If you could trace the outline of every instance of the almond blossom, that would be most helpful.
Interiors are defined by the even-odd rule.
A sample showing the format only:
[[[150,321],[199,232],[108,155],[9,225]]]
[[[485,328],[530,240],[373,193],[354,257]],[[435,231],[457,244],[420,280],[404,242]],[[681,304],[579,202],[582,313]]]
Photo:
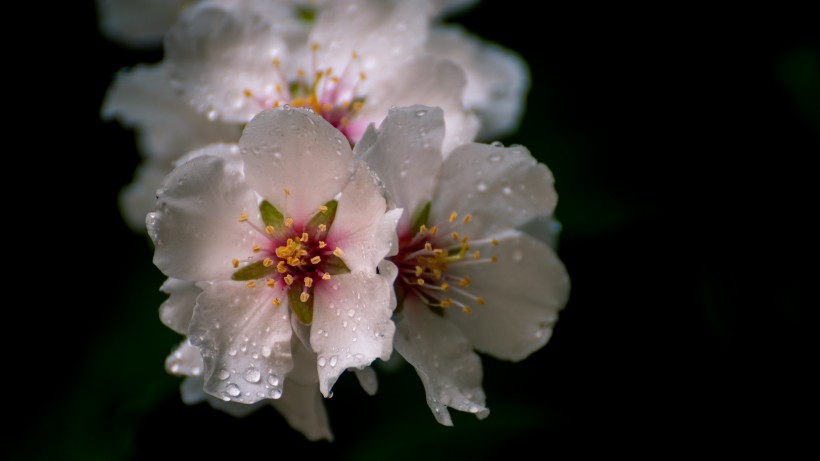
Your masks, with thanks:
[[[368,129],[356,149],[378,177],[393,205],[407,210],[397,225],[399,251],[380,265],[384,273],[398,272],[395,284],[397,298],[395,348],[416,369],[425,387],[428,404],[441,424],[452,425],[448,407],[486,417],[489,412],[485,403],[480,359],[474,350],[505,360],[520,361],[546,344],[569,293],[569,278],[563,265],[544,237],[536,238],[521,229],[525,226],[540,230],[549,222],[557,201],[551,173],[544,164],[539,164],[524,147],[468,143],[455,148],[445,160],[441,148],[446,131],[442,109],[420,106],[393,109],[378,129]]]

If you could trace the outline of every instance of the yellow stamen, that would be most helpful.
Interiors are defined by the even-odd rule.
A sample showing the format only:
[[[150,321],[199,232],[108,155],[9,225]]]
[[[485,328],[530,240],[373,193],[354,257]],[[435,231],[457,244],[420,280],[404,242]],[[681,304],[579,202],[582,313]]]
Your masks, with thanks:
[[[322,213],[326,213],[328,211],[328,207],[324,205],[323,205],[319,207],[319,211]]]
[[[475,261],[476,260],[480,259],[480,252],[481,251],[477,250],[472,253],[472,256]]]
[[[313,279],[310,277],[306,276],[305,278],[304,276],[304,285],[309,288],[312,287],[313,283]]]
[[[318,229],[321,232],[325,232],[327,230],[327,226],[324,224],[319,224]]]
[[[479,297],[475,299],[477,301],[479,305],[484,305],[485,303],[485,301],[483,297]]]
[[[317,255],[310,259],[310,262],[315,265],[321,262],[321,257]]]
[[[468,306],[466,306],[466,305],[462,307],[462,311],[466,314],[470,314],[472,313],[472,309]]]
[[[456,220],[458,216],[457,212],[453,211],[455,212],[452,212],[449,218],[449,222],[452,223]]]
[[[236,268],[237,268],[239,264],[239,260],[237,259],[233,259],[232,262],[233,267]]]
[[[308,301],[310,297],[310,294],[306,292],[302,292],[300,295],[300,301],[304,303]]]
[[[287,274],[284,278],[285,281],[287,285],[292,285],[293,281],[293,277],[289,274]]]
[[[422,224],[419,228],[419,234],[424,235],[427,231],[428,230],[426,226],[427,225]]]
[[[499,243],[500,242],[496,239],[494,237],[491,241],[492,245],[497,246]]]
[[[454,241],[459,241],[460,238],[458,233],[454,231],[451,235]]]
[[[248,98],[252,97],[252,93],[251,90],[247,89],[245,89],[243,93]]]
[[[318,245],[320,249],[325,248],[327,244],[323,241],[319,241],[318,244]]]
[[[285,266],[286,262],[282,260],[281,259],[277,265],[277,271],[280,273],[285,273],[287,272],[287,268]]]
[[[360,72],[359,76],[362,81],[366,80],[366,76],[364,72]]]
[[[441,300],[440,306],[446,308],[451,306],[452,304],[452,300],[450,300],[449,298],[442,301]]]
[[[497,257],[495,256],[492,256],[490,259],[492,260],[490,261],[494,263],[497,262]]]
[[[256,282],[254,281],[250,281],[245,285],[249,288],[254,288],[256,286]]]
[[[435,236],[436,235],[438,230],[437,226],[434,226],[429,229],[429,232],[431,236]]]
[[[275,67],[279,67],[280,65],[280,60],[278,58],[274,58],[272,62]]]
[[[241,213],[239,217],[239,222],[244,222],[248,220],[249,219],[249,215],[246,213]]]
[[[445,282],[441,285],[442,292],[443,291],[448,291],[449,287],[449,284]]]
[[[331,277],[332,276],[328,273],[324,273],[322,276],[322,279],[325,280],[329,280]]]
[[[309,239],[309,237],[308,233],[304,232],[303,232],[301,236],[300,241],[305,242],[307,242]]]
[[[423,286],[425,282],[424,279],[420,278],[417,279],[417,283],[419,286]]]
[[[471,279],[467,276],[466,276],[462,278],[459,283],[460,287],[464,288],[469,286],[471,282]]]
[[[421,275],[424,271],[423,267],[419,266],[415,266],[415,274],[417,277],[421,276]]]
[[[293,223],[293,219],[289,217],[285,219],[284,225],[289,228],[292,227]]]
[[[432,246],[430,242],[426,242],[424,246],[425,250],[429,252],[432,252],[433,250]]]
[[[266,282],[266,284],[267,286],[273,288],[275,284],[275,280],[271,279],[268,279]]]
[[[316,42],[313,42],[311,45],[311,50],[314,52],[318,50],[319,46],[320,45]]]
[[[274,298],[272,302],[272,304],[276,306],[280,306],[281,304],[281,300],[280,302],[279,298]]]
[[[467,214],[463,219],[463,221],[465,224],[470,222],[472,218],[471,214]]]
[[[274,263],[272,259],[270,258],[265,258],[263,261],[263,266],[266,267],[270,267]]]
[[[257,252],[261,250],[261,247],[259,245],[255,245],[252,247],[252,251]]]
[[[343,253],[343,251],[338,247],[336,247],[333,252],[333,256],[334,255],[338,257],[341,257]]]
[[[437,280],[441,279],[442,275],[442,271],[440,269],[434,268],[436,269],[433,269],[434,278]]]
[[[271,234],[275,231],[274,227],[270,225],[267,225],[265,229],[266,233]]]

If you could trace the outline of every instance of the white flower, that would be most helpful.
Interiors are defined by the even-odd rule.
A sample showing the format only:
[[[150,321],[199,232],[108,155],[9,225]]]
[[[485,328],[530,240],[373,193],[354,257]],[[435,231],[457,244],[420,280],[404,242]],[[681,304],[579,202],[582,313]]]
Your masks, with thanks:
[[[134,128],[138,137],[138,146],[144,157],[144,161],[138,168],[132,183],[124,188],[120,197],[121,209],[128,225],[136,231],[145,232],[145,215],[152,210],[156,201],[156,192],[164,178],[179,158],[190,151],[202,148],[216,142],[236,142],[240,137],[240,125],[207,120],[195,111],[171,89],[165,65],[141,65],[119,74],[107,93],[102,109],[103,119],[118,119],[124,126]]]
[[[161,44],[163,36],[175,21],[189,0],[97,0],[97,7],[100,20],[100,29],[106,36],[123,44],[139,48],[152,47]]]
[[[415,367],[425,387],[428,404],[441,424],[452,425],[447,407],[474,413],[481,419],[489,413],[481,385],[482,373],[480,359],[473,349],[505,360],[520,361],[547,343],[559,310],[565,305],[570,285],[566,270],[550,246],[520,230],[523,225],[535,222],[535,229],[548,222],[557,201],[551,173],[543,164],[539,164],[525,148],[471,143],[457,147],[444,161],[441,150],[445,127],[441,109],[422,106],[393,109],[378,129],[369,129],[360,142],[358,152],[380,178],[394,204],[407,210],[398,223],[399,252],[389,259],[398,270],[395,349]]]
[[[439,106],[444,109],[448,127],[445,150],[473,139],[478,128],[478,119],[463,106],[462,95],[467,84],[463,70],[451,60],[435,58],[424,49],[434,8],[427,0],[404,1],[345,0],[326,3],[318,9],[311,29],[302,42],[296,43],[292,34],[282,34],[266,15],[240,2],[232,6],[208,3],[195,6],[170,30],[166,40],[167,63],[176,86],[198,111],[215,120],[246,122],[262,109],[283,105],[310,107],[343,132],[354,144],[369,124],[381,121],[392,106],[420,103]]]
[[[285,380],[294,370],[293,334],[314,354],[320,392],[326,396],[341,373],[348,368],[364,368],[377,358],[388,359],[392,350],[392,279],[388,273],[377,273],[376,267],[395,243],[395,226],[402,210],[389,211],[366,166],[356,167],[347,139],[320,117],[305,110],[285,108],[261,112],[246,127],[236,149],[226,145],[221,155],[199,155],[176,167],[165,180],[154,211],[147,216],[147,228],[156,248],[153,262],[168,276],[189,284],[176,295],[181,304],[163,309],[163,321],[188,335],[191,344],[199,349],[203,362],[204,390],[209,394],[227,401],[249,403],[281,397]],[[183,308],[193,295],[196,303],[190,318]]]

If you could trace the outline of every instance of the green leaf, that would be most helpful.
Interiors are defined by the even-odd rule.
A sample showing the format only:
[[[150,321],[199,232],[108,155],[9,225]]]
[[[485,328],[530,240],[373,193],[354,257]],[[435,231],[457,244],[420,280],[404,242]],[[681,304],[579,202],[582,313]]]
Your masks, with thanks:
[[[325,224],[328,229],[330,228],[335,217],[336,211],[339,203],[335,200],[331,200],[323,205],[328,208],[325,212],[317,211],[315,215],[311,219],[306,226],[309,232],[313,232],[318,228],[320,224]]]
[[[233,280],[242,281],[256,280],[264,277],[274,272],[277,268],[273,264],[268,267],[265,267],[263,261],[258,261],[249,265],[239,269],[233,273],[232,278]]]
[[[323,264],[324,263],[321,267],[324,271],[332,275],[334,275],[350,273],[350,269],[346,265],[342,259],[334,255],[330,255],[323,260]]]
[[[313,316],[313,304],[314,298],[313,293],[313,289],[310,288],[306,291],[311,295],[306,302],[302,302],[300,297],[303,291],[303,287],[302,283],[295,283],[289,287],[288,294],[289,306],[293,312],[301,322],[307,325],[311,324]]]
[[[265,224],[271,226],[277,230],[282,229],[284,225],[284,219],[283,214],[268,201],[264,200],[259,207],[262,219]]]
[[[412,233],[418,232],[419,228],[423,225],[427,225],[428,220],[431,206],[431,202],[427,201],[415,215],[411,229]]]

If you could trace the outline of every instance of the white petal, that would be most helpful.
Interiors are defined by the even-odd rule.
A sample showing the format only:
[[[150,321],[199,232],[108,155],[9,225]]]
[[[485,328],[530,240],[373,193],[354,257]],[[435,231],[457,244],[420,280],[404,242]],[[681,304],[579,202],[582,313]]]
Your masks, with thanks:
[[[161,45],[163,35],[172,25],[187,2],[187,0],[97,0],[98,10],[100,17],[100,26],[102,31],[106,36],[123,44],[141,48],[152,47]]]
[[[351,182],[345,187],[340,198],[335,218],[329,230],[327,240],[332,245],[337,246],[343,250],[342,258],[350,270],[374,273],[377,265],[390,251],[396,232],[397,213],[386,215],[386,203],[366,165],[361,164]]]
[[[384,84],[374,84],[359,116],[366,123],[380,123],[390,108],[418,104],[434,107],[439,107],[443,110],[446,130],[442,150],[445,157],[457,146],[474,140],[478,129],[478,120],[476,116],[465,109],[462,102],[462,96],[466,83],[464,72],[454,63],[424,55],[401,67],[400,72],[401,77],[393,80],[378,80]]]
[[[434,6],[434,11],[436,15],[440,17],[450,15],[458,14],[477,4],[479,0],[431,0],[431,2]]]
[[[442,166],[439,185],[431,209],[431,221],[446,220],[454,210],[461,216],[472,214],[472,221],[456,230],[472,239],[480,237],[493,237],[496,233],[522,225],[537,215],[551,215],[557,201],[557,196],[553,187],[553,177],[548,168],[534,159],[526,148],[519,146],[507,148],[475,143],[462,146],[455,150]]]
[[[560,222],[551,215],[540,215],[535,217],[526,223],[519,227],[520,230],[537,239],[556,250],[562,227]]]
[[[157,192],[161,185],[163,180],[172,168],[167,162],[150,160],[137,167],[134,178],[131,183],[122,189],[119,196],[120,209],[127,224],[135,232],[142,233],[146,231],[146,215],[153,210],[156,204]]]
[[[319,12],[309,39],[311,43],[319,44],[317,60],[324,68],[331,67],[339,72],[351,63],[351,58],[354,52],[358,55],[355,69],[366,73],[367,79],[361,83],[361,88],[364,93],[369,93],[369,86],[377,81],[392,81],[401,75],[398,66],[422,51],[428,28],[428,6],[417,2],[399,2],[372,0],[338,0]]]
[[[390,305],[392,281],[383,276],[360,273],[350,273],[333,276],[331,280],[318,286],[315,292],[314,316],[311,331],[311,344],[318,356],[318,369],[321,393],[327,397],[333,385],[344,370],[348,368],[362,368],[371,364],[376,358],[389,359],[392,349],[392,343],[395,327],[390,318],[395,305]]]
[[[266,99],[275,94],[275,84],[284,85],[272,61],[285,55],[286,49],[284,41],[271,31],[271,26],[250,8],[229,8],[209,3],[204,3],[194,7],[171,29],[166,37],[165,48],[170,74],[174,79],[174,84],[193,105],[196,110],[213,120],[218,119],[236,122],[248,122],[262,107],[256,98]],[[253,97],[246,96],[246,91],[250,91]]]
[[[447,407],[476,414],[479,419],[485,418],[490,413],[485,404],[485,395],[481,386],[482,370],[480,358],[473,351],[470,343],[454,324],[435,314],[416,297],[412,296],[405,299],[404,305],[396,323],[395,348],[416,370],[423,383],[427,398],[427,402],[438,422],[444,425],[452,426],[452,421]]]
[[[495,256],[499,259],[494,263],[463,265],[453,264],[450,269],[458,277],[469,276],[472,282],[466,290],[473,296],[482,296],[486,304],[481,305],[469,298],[452,292],[453,299],[458,299],[472,307],[472,314],[466,314],[455,307],[445,310],[445,317],[457,325],[477,350],[490,354],[501,359],[517,361],[523,359],[546,343],[550,337],[560,309],[566,304],[570,285],[566,269],[550,247],[525,234],[511,231],[500,237],[498,246],[480,246],[482,254]]]
[[[249,185],[286,215],[292,217],[298,226],[302,224],[324,204],[340,192],[353,172],[353,157],[347,139],[324,119],[306,110],[287,108],[264,110],[248,124],[239,143],[245,166],[245,174]],[[285,189],[291,194],[285,199]]]
[[[376,394],[378,389],[378,382],[376,373],[371,367],[367,367],[363,369],[354,369],[355,374],[359,383],[366,393],[372,396]]]
[[[187,153],[173,162],[176,167],[196,158],[203,156],[209,156],[218,157],[226,161],[225,168],[232,171],[243,172],[243,165],[238,144],[234,143],[215,143]]]
[[[333,437],[318,385],[314,384],[305,386],[288,379],[285,383],[284,393],[281,399],[271,401],[272,405],[283,415],[292,428],[302,433],[308,440],[313,441],[324,439],[332,441]]]
[[[192,282],[185,281],[172,278],[168,278],[165,283],[159,289],[165,293],[169,294],[169,298],[160,306],[160,319],[164,324],[178,333],[185,335],[188,331],[197,297],[203,291]]]
[[[163,272],[172,277],[193,281],[228,280],[235,269],[231,261],[235,258],[242,260],[252,254],[251,246],[266,244],[266,238],[246,223],[239,222],[238,218],[243,212],[255,217],[259,215],[256,195],[246,186],[240,173],[234,170],[221,157],[203,156],[194,159],[174,169],[165,180],[156,205],[155,211],[149,214],[146,221],[149,233],[155,244],[154,262]]]
[[[263,399],[280,398],[285,375],[293,368],[291,350],[291,330],[287,306],[273,306],[271,301],[275,295],[286,300],[278,288],[271,289],[264,287],[249,288],[240,282],[220,282],[206,289],[198,298],[189,333],[191,343],[199,348],[205,364],[205,391],[214,396],[239,403],[252,403]]]
[[[102,116],[106,119],[117,119],[125,126],[137,130],[140,150],[150,158],[162,161],[167,173],[170,169],[167,164],[189,151],[217,142],[234,142],[239,139],[240,129],[238,125],[209,120],[194,110],[172,89],[165,65],[139,65],[128,71],[119,73],[110,88],[103,103]]]
[[[435,28],[432,32],[427,43],[427,51],[432,55],[455,62],[465,71],[467,83],[463,97],[463,101],[467,109],[475,111],[481,119],[481,127],[479,135],[480,140],[494,140],[514,130],[518,125],[523,114],[526,96],[530,83],[529,71],[525,61],[518,55],[497,45],[485,42],[469,34],[460,26]]]
[[[205,393],[203,388],[204,382],[203,378],[201,377],[189,377],[184,380],[181,386],[182,399],[185,404],[192,405],[205,401],[212,407],[216,409],[227,413],[237,418],[242,418],[265,406],[265,402],[261,401],[254,404],[245,404],[233,402],[228,402]]]
[[[398,224],[398,230],[402,237],[410,231],[409,227],[423,205],[432,199],[437,174],[442,162],[441,147],[445,132],[443,114],[440,108],[415,105],[414,106],[390,109],[387,117],[376,130],[354,149],[354,154],[367,163],[373,172],[380,180],[392,204],[405,210]]]
[[[190,344],[186,338],[166,359],[165,366],[167,373],[179,376],[198,376],[202,375],[204,366],[202,358],[198,349]]]

